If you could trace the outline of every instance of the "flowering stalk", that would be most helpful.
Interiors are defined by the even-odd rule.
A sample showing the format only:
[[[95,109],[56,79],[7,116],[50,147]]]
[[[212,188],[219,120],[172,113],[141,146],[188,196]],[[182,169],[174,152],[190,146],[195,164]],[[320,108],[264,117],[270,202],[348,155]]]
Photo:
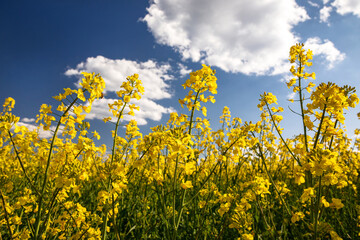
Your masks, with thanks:
[[[183,189],[183,191],[180,202],[181,202],[179,215],[177,222],[175,219],[175,199],[176,179],[176,173],[178,166],[178,159],[177,157],[176,163],[174,177],[174,194],[173,199],[174,197],[173,207],[174,227],[173,239],[177,239],[176,238],[178,227],[179,226],[183,211],[183,208],[185,204],[185,198],[187,189]],[[188,134],[191,135],[193,120],[194,113],[198,99],[199,93],[200,93],[202,89],[199,89],[196,94],[194,102],[191,110],[191,114],[189,123],[189,127]],[[184,181],[186,182],[187,180],[187,174]]]
[[[112,151],[110,160],[109,165],[110,170],[108,178],[108,182],[106,188],[106,192],[110,193],[112,189],[112,171],[115,154],[116,148],[116,142],[117,138],[118,128],[120,124],[120,121],[123,117],[124,111],[131,98],[135,98],[140,99],[139,93],[143,94],[143,90],[141,82],[138,78],[138,73],[128,77],[126,81],[121,85],[121,90],[116,93],[121,99],[117,101],[116,100],[113,104],[109,104],[110,110],[112,110],[114,117],[117,117],[113,138]],[[106,227],[107,229],[108,215],[108,210],[106,209],[102,214],[103,223],[102,232],[102,239],[105,240],[107,236],[107,232]],[[112,201],[113,217],[114,225],[116,226],[115,208],[114,206],[115,202],[113,194],[111,194]],[[120,234],[116,228],[116,236],[119,240]],[[130,111],[132,111],[132,107],[130,105]],[[113,110],[115,106],[118,110]],[[124,149],[123,154],[127,151]]]
[[[38,212],[35,225],[35,232],[34,237],[35,239],[39,239],[41,235],[40,231],[39,233],[42,215],[42,209],[43,199],[48,178],[48,172],[50,165],[54,144],[59,128],[61,124],[61,119],[66,116],[72,107],[76,102],[79,98],[75,98],[73,101],[67,108],[62,115],[60,119],[57,123],[51,142],[49,150],[49,152],[47,160],[46,167],[44,175],[44,179],[42,185],[38,201]]]
[[[0,191],[0,196],[2,201],[2,205],[4,210],[5,218],[9,233],[10,237],[10,239],[13,239],[13,236],[9,220],[8,214],[6,208],[5,200],[1,190]]]
[[[12,135],[10,131],[8,131],[9,137],[13,146],[14,151],[19,162],[22,170],[27,181],[32,189],[32,191],[33,189],[38,196],[40,195],[40,194],[36,187],[33,184],[26,172],[23,162],[20,157],[19,154],[19,153],[16,148],[16,146],[13,139]]]

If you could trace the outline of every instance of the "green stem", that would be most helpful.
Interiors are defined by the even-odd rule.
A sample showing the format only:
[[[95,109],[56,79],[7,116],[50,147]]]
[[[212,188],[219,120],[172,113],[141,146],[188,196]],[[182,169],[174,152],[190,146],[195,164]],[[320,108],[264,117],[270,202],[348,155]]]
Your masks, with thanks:
[[[317,238],[317,231],[319,215],[319,209],[321,194],[321,177],[320,175],[319,181],[318,192],[317,201],[315,207],[314,232],[314,240],[318,239]],[[322,114],[317,133],[315,138],[313,150],[314,149],[315,151],[318,141],[321,131],[321,129],[323,122],[325,116],[326,110],[327,105],[325,103],[324,108]]]
[[[115,235],[117,239],[118,240],[122,239],[120,238],[120,234],[118,230],[118,228],[116,222],[115,207],[115,203],[114,194],[112,194],[112,208],[113,214],[112,214],[114,229],[115,227]]]
[[[176,172],[178,163],[178,159],[177,159],[175,168],[174,185],[174,193],[173,208],[173,212],[174,228],[173,239],[176,239],[177,235],[177,231],[178,227],[179,226],[183,211],[183,208],[185,204],[186,189],[183,189],[183,192],[181,198],[181,204],[178,219],[176,222],[175,209],[175,205],[176,187],[175,183],[176,181]],[[197,91],[193,105],[191,110],[191,114],[189,122],[189,127],[188,134],[191,135],[192,127],[193,123],[193,119],[197,101],[198,101],[198,97],[202,89],[201,89]],[[185,182],[187,179],[187,177],[185,177]]]
[[[273,115],[270,110],[269,106],[267,102],[265,102],[269,113],[274,126],[283,143],[287,149],[288,151],[296,161],[299,165],[299,166],[303,166],[302,165],[299,159],[295,157],[294,153],[293,153],[284,139],[278,128],[278,127],[274,120]]]
[[[3,196],[1,189],[0,192],[0,197],[1,197],[4,210],[4,213],[8,229],[10,237],[10,239],[13,239],[13,237],[10,224],[9,220],[8,215],[5,204],[5,200]]]
[[[320,175],[319,182],[318,193],[316,206],[315,207],[315,215],[314,232],[314,240],[318,239],[317,238],[317,233],[318,235],[317,229],[318,225],[319,213],[320,202],[321,194],[321,177]]]
[[[111,192],[110,191],[112,179],[111,168],[115,153],[116,139],[119,125],[120,121],[122,115],[126,105],[128,104],[125,102],[122,108],[119,113],[119,114],[115,127],[114,135],[113,140],[112,153],[110,161],[110,166],[109,180],[107,186],[107,192]],[[106,230],[108,218],[108,212],[106,209],[104,214],[104,212],[102,213],[103,223],[102,236],[102,240],[105,240],[106,238],[107,232]]]
[[[329,149],[331,149],[334,137],[334,134],[331,138],[329,145]],[[336,120],[334,126],[335,129],[338,122],[338,120]]]
[[[35,234],[34,238],[38,240],[41,234],[39,233],[41,220],[42,214],[42,208],[43,200],[46,184],[47,184],[48,172],[50,165],[52,154],[53,149],[57,133],[61,124],[61,118],[65,116],[69,112],[71,108],[75,103],[78,99],[77,96],[64,112],[58,122],[56,128],[54,132],[50,146],[46,167],[44,175],[44,179],[41,190],[38,202],[38,214],[36,220],[35,226],[36,226],[35,230]]]
[[[260,145],[261,144],[257,143],[259,150],[261,159],[262,159],[265,170],[267,174],[279,197],[281,201],[285,207],[286,210],[289,216],[292,216],[292,214],[287,204],[282,197],[274,181],[267,168],[266,161]]]
[[[175,213],[176,201],[176,187],[177,189],[176,182],[176,178],[178,162],[178,157],[177,155],[176,161],[174,173],[173,184],[173,204],[172,208],[173,212],[173,224],[174,226],[173,239],[176,239],[177,230],[176,225],[176,217]]]
[[[298,78],[299,96],[301,111],[302,120],[303,124],[304,138],[305,138],[304,140],[307,153],[308,151],[309,153],[308,145],[307,134],[305,122],[305,117],[303,103],[303,97],[301,85],[301,77],[299,76]],[[299,57],[299,66],[300,72],[302,67],[301,60],[301,54]]]
[[[322,116],[319,124],[317,134],[316,132],[316,137],[315,137],[313,150],[315,150],[318,142],[319,136],[320,138],[321,129],[325,115],[327,106],[325,103],[324,108],[322,114]]]
[[[32,183],[32,182],[27,174],[23,163],[19,155],[19,153],[16,148],[16,146],[13,140],[12,135],[10,131],[8,131],[8,133],[10,137],[10,139],[12,143],[14,151],[19,162],[26,179],[30,185],[33,191],[35,191],[35,192],[39,197],[40,195],[40,194],[38,190],[36,188]]]
[[[214,172],[216,168],[219,164],[220,162],[218,161],[216,165],[213,168],[208,176],[205,180],[200,186],[197,191],[193,196],[188,202],[184,203],[184,207],[185,206],[192,202],[199,193],[200,191],[210,178]],[[241,136],[238,138],[231,144],[230,145],[221,155],[222,156],[224,156],[227,152],[241,137]]]
[[[193,105],[191,112],[190,120],[189,125],[189,129],[188,133],[190,136],[192,129],[193,119],[195,108],[198,98],[198,97],[200,93],[201,89],[198,91],[197,92]]]

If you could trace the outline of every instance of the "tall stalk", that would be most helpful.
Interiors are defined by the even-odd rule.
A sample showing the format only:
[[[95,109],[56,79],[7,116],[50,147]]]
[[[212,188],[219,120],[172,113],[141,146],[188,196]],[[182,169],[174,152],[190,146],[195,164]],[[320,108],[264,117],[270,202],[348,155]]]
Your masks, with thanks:
[[[115,129],[113,139],[112,152],[109,166],[110,170],[108,183],[106,188],[107,192],[110,192],[111,190],[112,177],[111,173],[111,169],[115,154],[116,142],[117,135],[118,129],[123,112],[127,104],[126,102],[125,102],[122,108],[119,112],[119,117],[118,115],[117,121],[115,125]],[[107,232],[106,230],[108,218],[108,212],[106,209],[105,213],[102,213],[103,222],[102,235],[102,240],[105,240],[106,238]]]
[[[184,208],[185,204],[186,189],[183,189],[183,190],[180,202],[181,202],[179,214],[177,221],[175,219],[175,207],[176,185],[176,174],[178,162],[178,157],[177,159],[175,168],[174,179],[174,193],[173,212],[174,224],[174,228],[173,239],[175,239],[177,238],[177,234],[178,226],[179,226],[183,211],[183,206]],[[200,93],[202,89],[199,89],[197,92],[191,111],[190,119],[189,121],[189,125],[188,134],[191,135],[193,122],[194,113],[198,99]],[[185,176],[185,183],[187,179],[187,176]]]
[[[61,124],[61,119],[67,115],[67,114],[78,99],[78,97],[76,97],[67,108],[61,116],[57,123],[51,142],[45,171],[44,176],[44,178],[39,197],[38,202],[38,213],[36,218],[35,227],[35,232],[34,237],[36,240],[40,238],[41,234],[42,233],[39,233],[42,215],[42,209],[43,199],[48,178],[48,171],[50,166],[53,149],[58,130]]]

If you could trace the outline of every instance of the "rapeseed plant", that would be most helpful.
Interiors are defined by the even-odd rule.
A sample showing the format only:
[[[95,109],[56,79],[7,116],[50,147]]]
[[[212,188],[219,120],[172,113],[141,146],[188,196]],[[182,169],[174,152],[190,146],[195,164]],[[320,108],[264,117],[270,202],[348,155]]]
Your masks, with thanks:
[[[355,107],[359,102],[355,89],[349,86],[340,87],[333,83],[322,83],[304,82],[311,77],[315,81],[315,73],[308,73],[306,69],[312,65],[312,51],[304,49],[302,43],[291,47],[289,60],[293,65],[290,70],[294,77],[286,83],[298,96],[299,112],[302,133],[290,139],[285,139],[282,134],[286,130],[281,127],[283,108],[277,105],[277,97],[268,91],[261,95],[259,104],[260,116],[258,122],[244,122],[240,119],[232,116],[229,108],[225,106],[219,120],[222,125],[221,129],[213,130],[207,118],[206,103],[215,101],[217,90],[215,71],[209,66],[203,65],[201,69],[191,73],[189,78],[182,86],[190,92],[178,102],[190,113],[171,113],[167,123],[153,128],[149,134],[143,136],[134,120],[123,123],[124,115],[134,115],[134,111],[140,109],[133,103],[140,99],[144,89],[137,74],[128,77],[117,92],[119,99],[108,105],[113,117],[104,118],[104,122],[113,122],[116,128],[112,131],[113,143],[108,152],[105,145],[96,147],[92,139],[100,139],[100,135],[85,121],[86,115],[91,112],[92,103],[103,96],[105,84],[100,75],[85,73],[78,89],[65,88],[64,92],[54,97],[60,104],[55,108],[44,103],[41,107],[36,120],[40,127],[32,131],[18,124],[20,118],[11,113],[16,101],[11,98],[6,98],[0,118],[0,239],[233,239],[358,239],[360,230],[360,202],[358,190],[360,169],[359,140],[352,140],[347,137],[344,125],[344,110]],[[39,128],[53,133],[51,139],[40,138]],[[125,125],[125,135],[118,135],[119,125]]]

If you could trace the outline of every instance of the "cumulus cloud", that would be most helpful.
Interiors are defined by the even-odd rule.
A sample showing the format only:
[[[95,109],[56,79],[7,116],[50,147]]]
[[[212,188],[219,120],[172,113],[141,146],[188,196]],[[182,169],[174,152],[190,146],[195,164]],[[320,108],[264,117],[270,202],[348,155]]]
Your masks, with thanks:
[[[351,13],[360,18],[360,1],[356,0],[335,0],[331,5],[335,7],[336,8],[336,12],[340,14],[340,15],[344,15],[350,13]]]
[[[283,66],[287,60],[289,47],[300,40],[291,29],[298,24],[310,18],[305,9],[297,4],[295,0],[277,0],[259,1],[247,0],[241,1],[219,0],[154,0],[147,9],[148,13],[143,19],[158,43],[170,46],[180,53],[184,59],[190,59],[195,62],[200,62],[218,67],[228,72],[240,72],[246,74],[254,74],[261,75],[282,73],[289,70]]]
[[[286,99],[289,100],[295,100],[296,94],[295,92],[290,92],[292,93],[287,94]]]
[[[324,6],[320,11],[320,22],[323,22],[328,24],[329,25],[328,19],[330,16],[331,10],[332,12],[332,7],[326,6]]]
[[[187,68],[186,66],[180,63],[178,63],[179,74],[182,76],[185,76],[189,74],[192,70]]]
[[[315,38],[309,38],[305,43],[305,47],[312,50],[314,54],[314,55],[318,55],[322,56],[325,60],[327,64],[328,69],[329,69],[333,68],[335,64],[340,62],[344,60],[345,58],[345,54],[340,52],[334,45],[331,41],[327,39],[323,40],[317,37],[313,37]]]
[[[135,118],[140,126],[147,123],[146,119],[158,121],[161,119],[162,115],[174,111],[174,109],[162,106],[156,103],[155,100],[158,100],[170,98],[172,95],[168,82],[175,78],[170,73],[172,70],[170,64],[160,64],[152,60],[149,60],[145,62],[139,62],[122,59],[110,59],[100,56],[87,58],[86,61],[79,63],[74,69],[70,69],[65,72],[65,75],[70,76],[76,76],[81,78],[80,72],[91,72],[100,73],[106,84],[105,93],[107,92],[114,93],[120,89],[122,82],[126,80],[126,77],[135,73],[139,73],[139,79],[141,79],[145,90],[145,92],[141,100],[134,102],[137,106],[140,106],[140,111],[135,111]],[[111,114],[108,110],[108,104],[113,102],[115,99],[107,98],[105,94],[105,98],[97,100],[93,103],[92,112],[86,116],[89,119],[102,119],[111,115]],[[187,70],[183,64],[181,69],[179,69],[180,73]],[[125,120],[131,119],[131,116],[125,116]]]
[[[21,120],[26,123],[36,122],[35,121],[35,119],[33,118],[25,118],[27,117],[21,119]]]
[[[308,4],[314,7],[320,8],[318,7],[320,7],[319,4],[315,3],[311,1],[308,1]]]
[[[148,119],[155,121],[160,121],[163,114],[168,114],[177,111],[171,107],[168,108],[156,103],[152,100],[145,98],[139,99],[141,100],[136,100],[132,99],[129,104],[135,104],[140,107],[139,111],[134,110],[135,116],[128,115],[124,114],[124,121],[128,121],[132,119],[136,120],[138,125],[146,125]],[[85,117],[88,119],[101,119],[112,116],[112,113],[108,111],[108,104],[112,103],[117,99],[104,98],[94,101],[91,112]],[[126,113],[129,109],[128,108],[124,110]]]
[[[49,138],[53,137],[54,131],[55,131],[55,127],[54,126],[50,127],[50,130],[44,130],[43,127],[38,128],[38,126],[35,122],[35,119],[33,118],[21,118],[19,122],[17,122],[17,125],[20,126],[25,126],[29,131],[33,131],[35,130],[38,134],[40,138]],[[61,128],[60,130],[59,128],[57,135],[61,134],[62,132]]]
[[[96,57],[89,57],[85,62],[81,62],[75,69],[68,69],[64,74],[68,76],[80,76],[81,72],[85,71],[90,72],[100,73],[106,84],[105,92],[114,92],[119,90],[122,82],[126,80],[126,77],[135,74],[133,73],[138,73],[145,89],[144,98],[157,99],[170,98],[169,86],[166,81],[174,78],[169,73],[172,67],[168,64],[157,64],[154,60],[149,60],[145,62],[139,62],[122,59],[111,59],[101,56]]]

